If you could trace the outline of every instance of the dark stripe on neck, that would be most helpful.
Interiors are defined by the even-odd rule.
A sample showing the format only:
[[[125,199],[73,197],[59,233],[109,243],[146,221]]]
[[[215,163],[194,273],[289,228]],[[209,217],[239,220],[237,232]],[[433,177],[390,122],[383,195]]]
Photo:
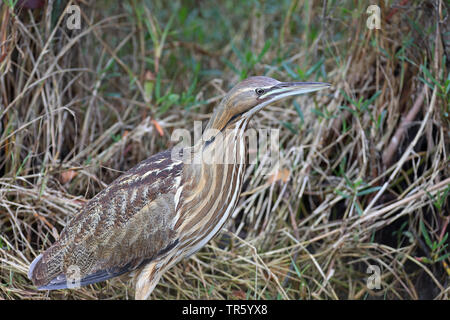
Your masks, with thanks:
[[[235,120],[244,114],[246,112],[242,112],[240,113],[235,115],[231,117],[225,125],[220,131],[222,133],[228,126],[229,125]],[[203,149],[209,146],[215,140],[215,136],[214,136],[208,140],[204,143]]]
[[[220,130],[221,132],[232,122],[245,113],[246,112],[242,112],[240,113],[235,115],[231,117],[224,127]]]

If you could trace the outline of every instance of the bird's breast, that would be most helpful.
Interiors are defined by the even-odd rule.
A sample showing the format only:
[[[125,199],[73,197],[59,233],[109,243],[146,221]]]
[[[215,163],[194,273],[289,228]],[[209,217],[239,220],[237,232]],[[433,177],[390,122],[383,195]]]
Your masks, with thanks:
[[[243,127],[237,126],[212,143],[202,151],[205,155],[200,163],[194,164],[185,172],[182,190],[179,195],[174,195],[179,204],[176,215],[177,219],[174,228],[180,236],[180,248],[184,250],[185,254],[189,255],[195,252],[205,245],[223,226],[233,211],[238,201],[246,166],[245,162],[247,149],[245,143]]]

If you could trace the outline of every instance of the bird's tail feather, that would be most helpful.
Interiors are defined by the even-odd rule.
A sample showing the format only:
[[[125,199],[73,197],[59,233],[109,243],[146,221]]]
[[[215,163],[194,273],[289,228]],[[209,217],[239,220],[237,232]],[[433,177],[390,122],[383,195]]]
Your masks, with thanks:
[[[39,254],[32,262],[30,265],[28,273],[28,279],[32,280],[33,278],[33,274],[37,263],[41,260],[42,256],[42,254]]]
[[[43,287],[55,283],[60,283],[61,281],[65,281],[65,279],[60,261],[62,257],[61,252],[52,248],[51,248],[35,258],[30,265],[28,273],[28,278],[37,286],[39,290],[50,290]]]

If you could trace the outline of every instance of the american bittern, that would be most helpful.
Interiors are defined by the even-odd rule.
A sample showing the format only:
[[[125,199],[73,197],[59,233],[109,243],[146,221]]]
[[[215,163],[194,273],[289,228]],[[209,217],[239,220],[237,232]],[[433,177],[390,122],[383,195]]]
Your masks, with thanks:
[[[268,104],[289,96],[320,90],[330,86],[325,83],[280,82],[268,77],[251,77],[237,84],[224,98],[216,108],[206,128],[219,133],[226,133],[223,139],[211,139],[197,143],[185,152],[192,153],[195,158],[206,153],[227,154],[232,161],[227,162],[221,161],[194,161],[190,163],[173,156],[171,150],[161,152],[143,161],[122,175],[88,202],[66,226],[55,243],[31,263],[28,276],[40,290],[50,290],[70,287],[72,273],[77,271],[78,285],[85,285],[103,281],[133,271],[136,285],[135,299],[147,299],[163,273],[179,260],[196,252],[218,233],[236,206],[241,190],[246,163],[247,151],[244,134],[251,117]]]

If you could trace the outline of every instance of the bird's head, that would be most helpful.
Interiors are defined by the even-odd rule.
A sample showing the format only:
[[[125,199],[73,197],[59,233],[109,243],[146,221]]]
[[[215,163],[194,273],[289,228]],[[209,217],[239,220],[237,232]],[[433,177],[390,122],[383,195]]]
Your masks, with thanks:
[[[316,91],[323,89],[328,88],[331,84],[319,82],[281,82],[272,78],[263,76],[256,76],[245,79],[232,88],[223,99],[215,111],[207,127],[222,130],[227,126],[245,117],[249,118],[266,106],[270,104],[290,96]]]

